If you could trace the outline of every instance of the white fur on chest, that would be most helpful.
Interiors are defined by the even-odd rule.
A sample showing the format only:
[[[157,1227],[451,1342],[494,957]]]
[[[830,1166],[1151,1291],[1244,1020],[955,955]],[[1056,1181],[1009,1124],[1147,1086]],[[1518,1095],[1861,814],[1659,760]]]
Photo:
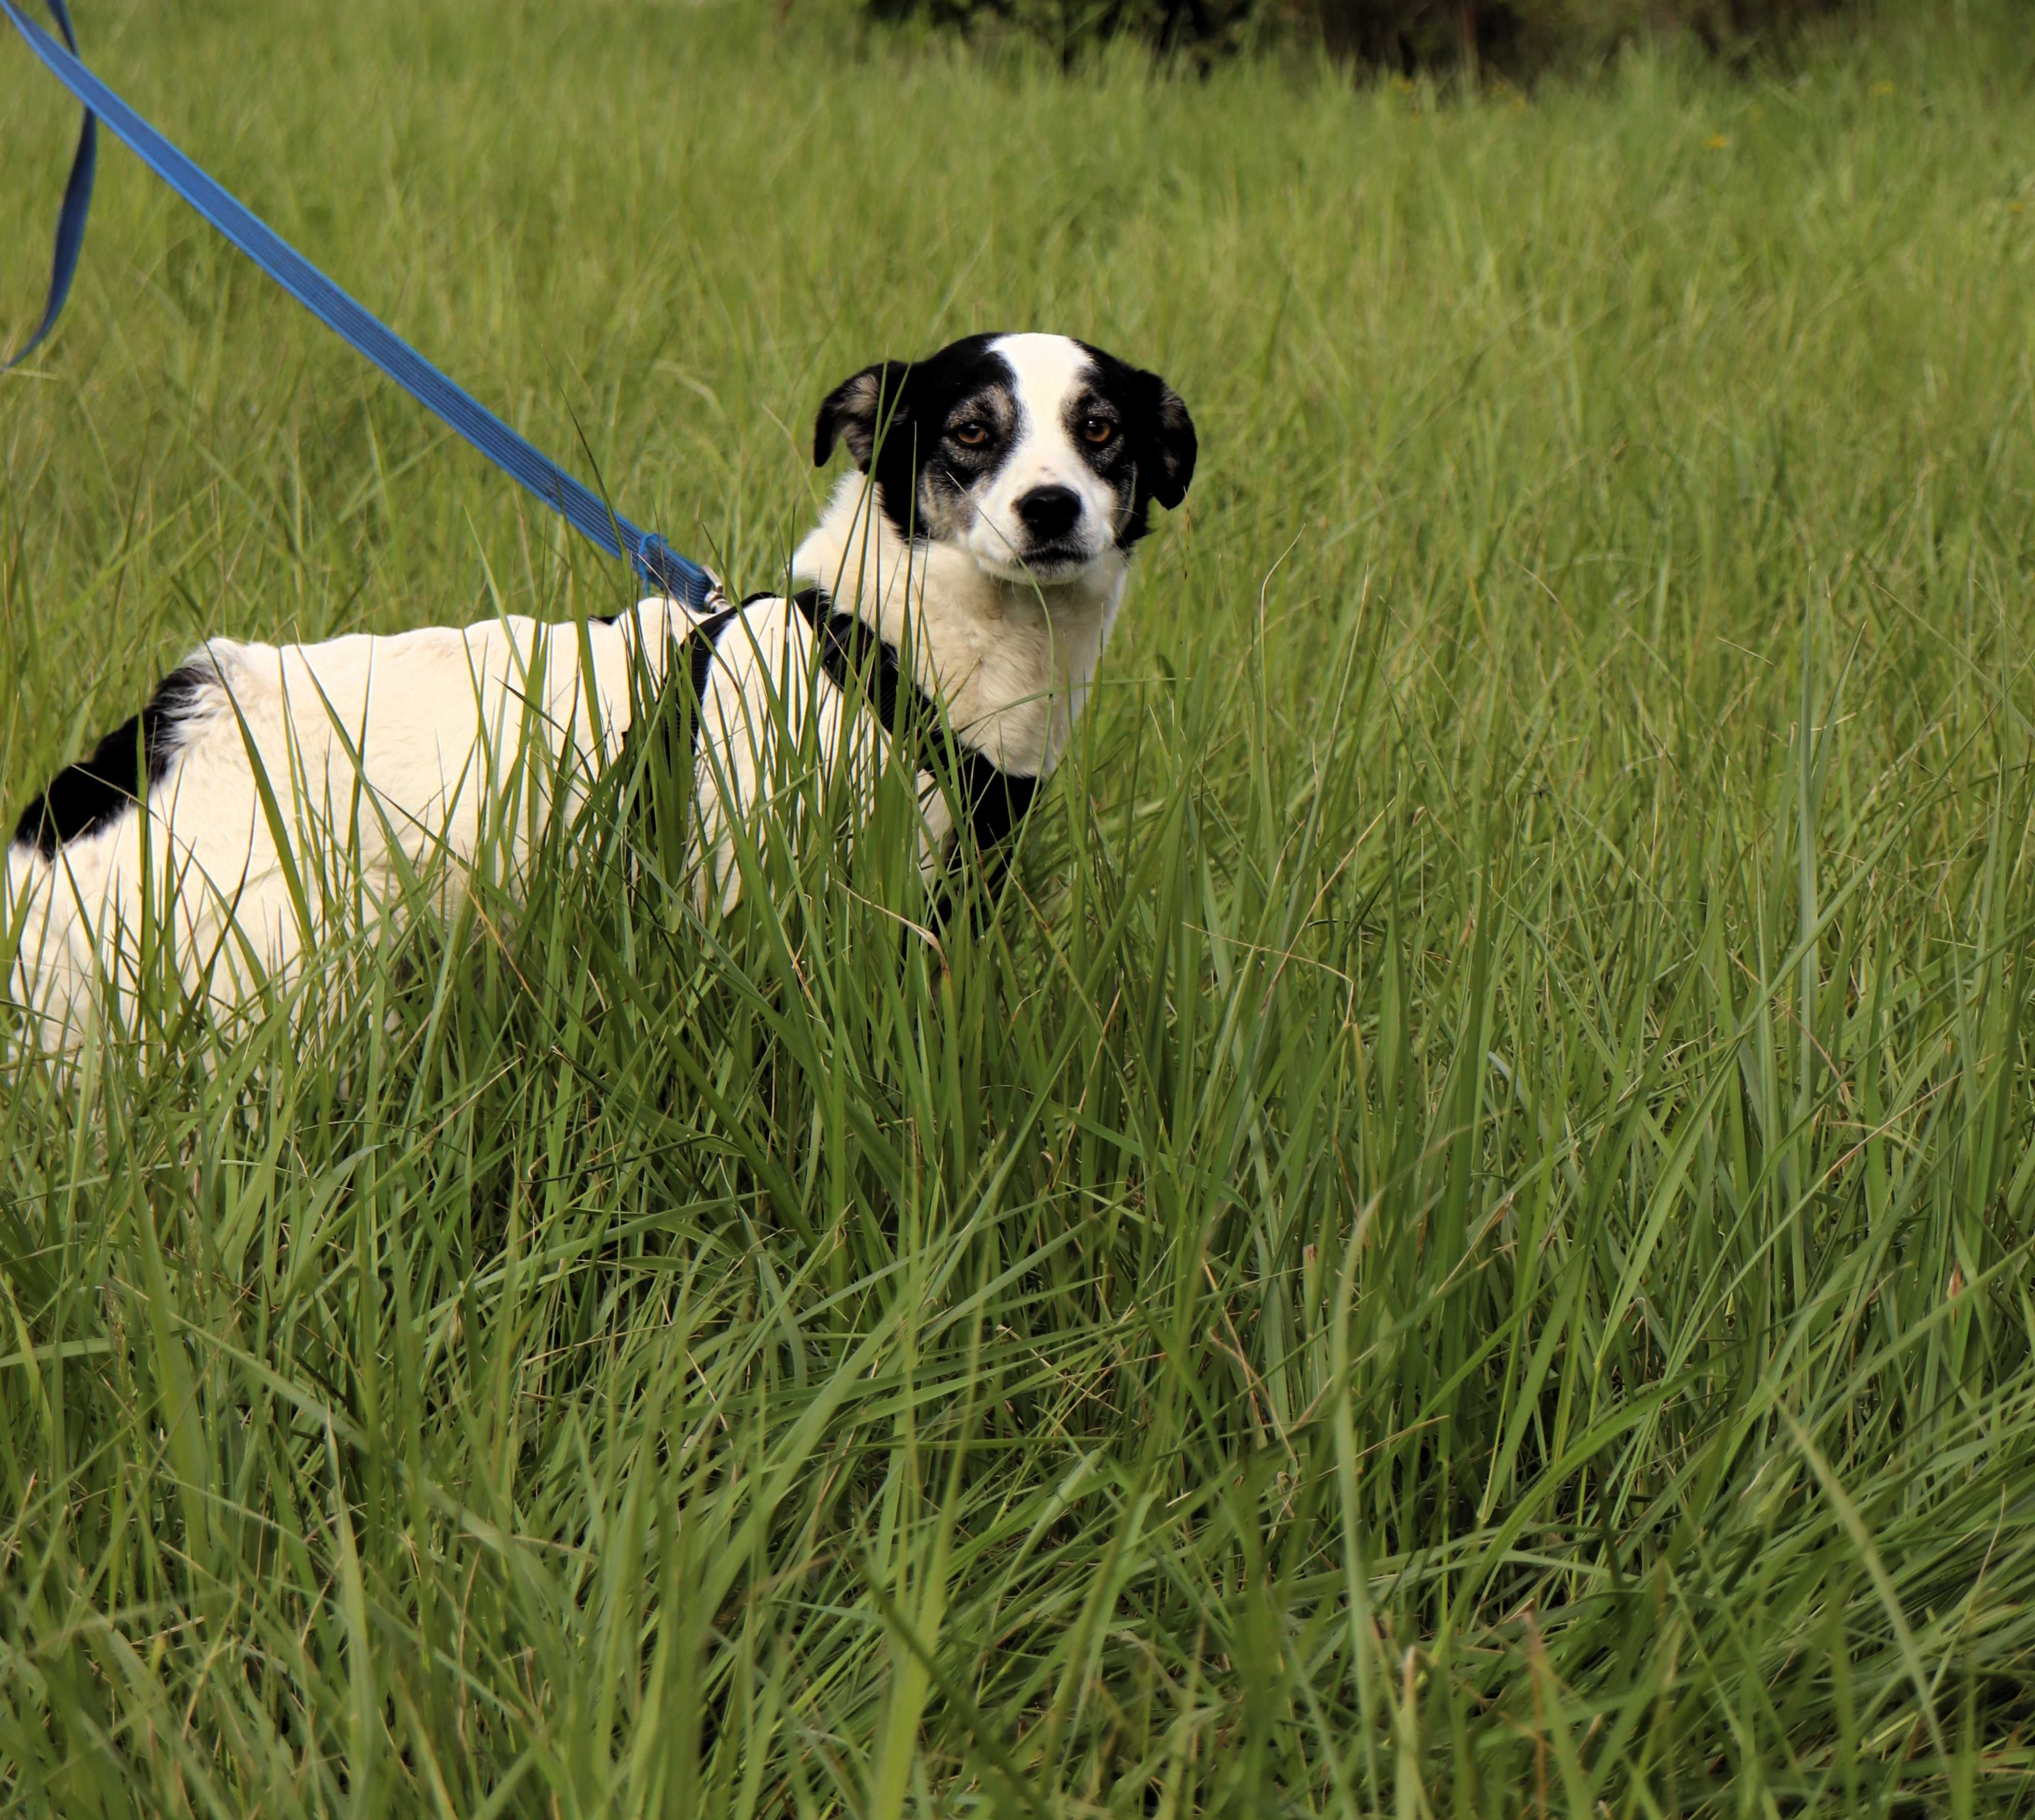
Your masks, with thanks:
[[[840,482],[818,526],[792,557],[793,585],[814,584],[827,592],[837,611],[856,613],[897,649],[910,651],[918,686],[941,701],[956,734],[1006,772],[1044,779],[1063,756],[1112,629],[1127,577],[1128,558],[1115,551],[1079,581],[1048,588],[987,575],[965,552],[941,543],[908,543],[876,506],[869,480],[853,472]]]

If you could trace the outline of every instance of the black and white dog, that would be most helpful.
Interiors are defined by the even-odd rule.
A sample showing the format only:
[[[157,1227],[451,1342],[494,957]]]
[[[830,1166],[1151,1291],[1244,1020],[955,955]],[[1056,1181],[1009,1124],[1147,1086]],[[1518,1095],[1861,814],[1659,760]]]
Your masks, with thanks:
[[[828,758],[882,753],[904,709],[936,708],[946,778],[921,777],[922,863],[931,877],[949,861],[963,816],[986,848],[1005,837],[1065,750],[1110,634],[1150,505],[1178,506],[1195,466],[1196,434],[1181,399],[1157,377],[1070,338],[1032,333],[970,337],[922,361],[874,364],[837,387],[819,408],[813,454],[821,465],[844,443],[856,464],[792,560],[791,591],[694,616],[658,597],[608,622],[545,624],[525,618],[282,647],[212,639],[167,678],[143,711],[57,777],[21,817],[8,851],[0,950],[11,995],[40,1019],[46,1043],[66,1046],[134,969],[139,928],[166,931],[182,978],[229,1004],[262,977],[287,978],[319,940],[339,855],[351,904],[372,916],[390,908],[429,863],[452,881],[489,854],[513,870],[575,789],[529,783],[533,755],[557,778],[586,777],[618,755],[634,715],[685,666],[698,763],[693,837],[720,895],[732,895],[731,833],[737,818],[768,812],[773,743],[802,716]]]

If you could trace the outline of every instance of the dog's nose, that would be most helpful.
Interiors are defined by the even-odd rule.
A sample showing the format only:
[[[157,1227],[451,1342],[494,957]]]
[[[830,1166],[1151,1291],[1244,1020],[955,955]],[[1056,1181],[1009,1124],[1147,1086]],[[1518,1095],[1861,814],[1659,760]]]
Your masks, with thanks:
[[[1074,527],[1081,514],[1081,498],[1072,489],[1062,484],[1041,486],[1025,494],[1016,502],[1015,510],[1027,529],[1039,542],[1049,543],[1065,536]]]

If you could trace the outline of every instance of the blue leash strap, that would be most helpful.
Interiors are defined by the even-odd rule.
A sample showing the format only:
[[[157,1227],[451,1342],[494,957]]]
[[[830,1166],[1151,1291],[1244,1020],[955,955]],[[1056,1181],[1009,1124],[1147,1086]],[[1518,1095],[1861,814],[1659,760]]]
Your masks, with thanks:
[[[0,0],[0,9],[40,60],[88,110],[60,220],[50,297],[42,324],[14,360],[24,357],[49,332],[68,292],[81,242],[96,160],[95,115],[176,193],[283,288],[477,449],[607,553],[627,557],[644,586],[698,611],[713,591],[709,575],[656,536],[630,523],[444,374],[308,261],[131,109],[80,61],[62,0],[46,0],[70,49],[26,17],[13,0]]]
[[[66,302],[74,274],[89,208],[96,170],[97,137],[96,115],[87,107],[59,214],[47,303],[41,321],[24,345],[0,367],[2,372],[24,361],[49,333]],[[47,4],[73,57],[78,52],[76,39],[62,0],[47,0]]]

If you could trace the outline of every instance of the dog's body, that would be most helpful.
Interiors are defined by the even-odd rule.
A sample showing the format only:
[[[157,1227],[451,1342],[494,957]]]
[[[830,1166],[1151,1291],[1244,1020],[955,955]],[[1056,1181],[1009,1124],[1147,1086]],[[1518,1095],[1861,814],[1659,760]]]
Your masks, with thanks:
[[[94,1006],[136,972],[137,931],[152,926],[174,943],[177,972],[224,1003],[295,968],[340,903],[378,917],[432,876],[456,891],[468,867],[488,863],[513,879],[546,826],[619,751],[644,704],[683,699],[699,751],[693,831],[711,892],[733,895],[732,832],[738,818],[768,811],[774,744],[800,728],[832,765],[881,758],[900,699],[928,698],[945,717],[963,788],[921,779],[921,863],[931,875],[951,855],[957,807],[985,841],[1003,834],[1063,753],[1110,634],[1149,502],[1177,505],[1192,475],[1194,434],[1180,401],[1157,378],[1062,337],[976,337],[921,363],[872,366],[829,395],[815,427],[816,461],[844,439],[857,463],[793,559],[791,590],[694,618],[658,598],[610,622],[542,624],[526,618],[282,647],[213,640],[167,679],[146,709],[57,777],[23,817],[7,854],[12,990],[57,1043],[74,1042]]]

